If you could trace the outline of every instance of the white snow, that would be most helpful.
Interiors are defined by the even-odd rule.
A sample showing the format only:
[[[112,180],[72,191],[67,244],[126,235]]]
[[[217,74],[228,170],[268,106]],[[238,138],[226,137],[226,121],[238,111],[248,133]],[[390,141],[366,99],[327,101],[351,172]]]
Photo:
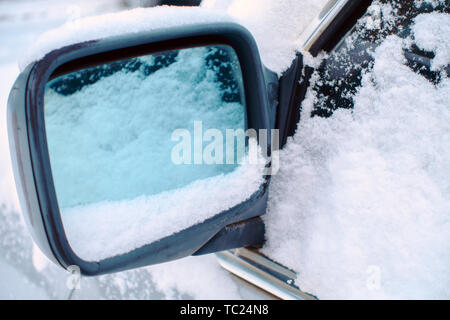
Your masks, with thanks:
[[[391,36],[374,52],[375,63],[372,71],[364,74],[362,87],[354,97],[354,110],[340,109],[329,118],[310,117],[315,97],[311,89],[302,105],[302,117],[295,135],[280,154],[280,173],[272,179],[268,212],[265,217],[268,241],[263,252],[298,271],[297,285],[322,299],[423,298],[450,299],[450,183],[450,79],[444,75],[437,87],[422,76],[413,72],[405,63],[403,48],[408,48],[412,40]],[[417,45],[423,48],[447,51],[444,47],[450,39],[448,28],[440,25],[449,18],[444,13],[417,17],[414,29]],[[450,63],[437,52],[435,68]],[[429,32],[432,37],[424,39],[424,32]],[[428,26],[425,31],[417,26]]]
[[[425,4],[430,5],[434,8],[438,7],[439,6],[445,6],[447,0],[414,0],[416,7],[420,7],[421,5],[425,3]]]
[[[210,0],[202,2],[202,6],[213,7],[224,9],[240,23],[249,29],[257,42],[263,62],[268,68],[276,72],[280,75],[288,68],[295,57],[295,53],[300,49],[297,46],[297,40],[303,31],[316,16],[329,0],[284,0],[280,1],[266,0]]]
[[[236,297],[241,299],[239,286],[226,270],[222,269],[213,255],[206,255],[197,257],[189,257],[180,261],[176,261],[154,266],[148,270],[156,286],[160,291],[165,292],[166,299],[174,299],[178,298],[177,293],[182,293],[187,294],[198,299],[236,299]]]
[[[435,12],[428,14],[422,14],[416,17],[413,29],[414,37],[422,50],[431,51],[435,52],[435,57],[432,62],[431,69],[434,70],[438,70],[439,68],[448,64],[450,60],[450,37],[445,36],[450,34],[450,14],[441,14],[437,12]]]
[[[266,216],[268,241],[265,251],[273,258],[299,271],[298,283],[304,290],[323,298],[449,298],[450,277],[449,186],[449,80],[444,78],[437,87],[406,67],[400,54],[403,44],[399,38],[391,37],[375,52],[376,62],[373,71],[365,75],[363,86],[355,97],[355,110],[338,110],[330,119],[308,117],[314,98],[311,91],[303,105],[303,114],[297,133],[282,152],[280,173],[273,177],[270,189],[269,211]],[[228,280],[229,275],[219,270],[212,256],[187,258],[169,263],[107,276],[99,281],[107,296],[140,298],[149,296],[148,289],[139,287],[152,274],[157,287],[169,297],[176,297],[184,291],[195,298],[240,298],[237,288]],[[275,8],[289,8],[288,1],[206,0],[210,5],[229,10],[239,19],[254,33],[266,64],[279,73],[289,67],[294,48],[284,38],[293,37],[288,28],[307,25],[305,21],[315,15],[316,1],[298,1],[288,10]],[[448,34],[446,30],[448,16],[436,15],[434,21],[442,21],[440,27],[425,16],[417,18],[414,33],[420,48],[436,51],[433,67],[438,69],[445,63],[443,55],[448,54]],[[17,71],[13,65],[2,65],[7,75],[0,86],[1,107],[4,114],[8,89]],[[1,154],[0,165],[10,172],[7,144],[0,145]],[[2,201],[10,201],[13,188],[9,182],[5,182],[6,195],[1,193]],[[445,4],[445,0],[428,0],[434,5]],[[117,287],[123,288],[124,293],[110,293]],[[0,58],[14,55],[0,51]],[[431,29],[417,28],[421,22]],[[12,277],[14,283],[20,283],[20,277]],[[4,135],[3,122],[0,126],[0,135]],[[1,279],[8,279],[10,273],[6,272]],[[28,59],[38,59],[40,53]],[[431,36],[435,41],[426,43]],[[0,173],[3,182],[5,175]]]
[[[263,181],[262,176],[264,166],[244,165],[230,173],[196,181],[182,188],[149,196],[143,196],[128,200],[103,202],[63,209],[62,215],[65,229],[70,243],[75,252],[84,259],[91,260],[98,260],[127,252],[160,239],[187,228],[234,206],[249,198],[253,193],[257,191]]]
[[[14,300],[18,299],[33,300],[41,300],[49,298],[45,291],[35,285],[28,280],[25,276],[8,264],[3,261],[3,259],[0,259],[0,267],[2,280],[0,288],[0,300]]]
[[[12,171],[6,128],[7,128],[6,103],[6,99],[13,84],[14,79],[18,74],[18,67],[13,63],[0,65],[0,109],[0,185],[0,204],[3,204],[10,209],[19,209],[19,204],[18,197],[16,192],[13,174]]]
[[[231,16],[218,10],[194,7],[178,7],[163,6],[151,8],[137,8],[135,9],[91,17],[82,18],[69,21],[60,27],[49,31],[41,35],[32,45],[27,51],[20,61],[21,71],[29,64],[42,58],[47,53],[51,51],[71,44],[121,35],[132,34],[160,29],[167,29],[175,27],[222,22],[236,22]]]
[[[71,20],[59,28],[46,32],[32,45],[20,61],[20,66],[22,70],[30,63],[39,59],[52,50],[74,43],[120,35],[184,25],[220,22],[238,22],[249,29],[257,42],[264,64],[270,69],[280,74],[289,67],[297,51],[296,42],[301,33],[325,4],[327,0],[308,1],[286,0],[282,1],[260,0],[251,0],[219,1],[205,1],[203,8],[189,7],[173,7],[167,6],[152,8],[141,8],[98,16]]]
[[[144,65],[134,72],[122,70],[66,95],[57,93],[56,86],[65,76],[53,80],[49,85],[45,95],[45,119],[52,171],[65,229],[70,243],[77,254],[86,260],[98,260],[127,252],[187,228],[230,208],[247,199],[258,190],[263,181],[264,160],[254,166],[245,160],[242,168],[237,164],[196,164],[190,159],[189,164],[175,164],[171,158],[172,150],[177,143],[170,139],[176,129],[184,129],[192,135],[194,122],[200,120],[206,137],[206,129],[213,128],[225,137],[227,129],[245,131],[245,107],[237,102],[225,102],[221,94],[230,88],[221,88],[214,71],[206,68],[206,57],[217,51],[219,47],[209,48],[192,48],[179,51],[173,63],[148,75],[143,74]],[[147,67],[155,66],[153,56],[146,56],[132,61],[145,62]],[[222,52],[228,52],[232,66],[237,60],[234,51],[222,45]],[[206,153],[207,142],[200,152]],[[236,78],[242,76],[240,71],[236,70]],[[69,77],[81,76],[75,73]]]
[[[189,257],[183,259],[152,266],[147,268],[136,269],[110,275],[98,277],[101,286],[108,286],[108,291],[117,292],[120,297],[130,299],[142,299],[150,296],[153,300],[155,295],[151,296],[153,290],[162,295],[157,298],[164,299],[217,299],[224,300],[249,299],[253,300],[258,299],[273,299],[273,297],[250,285],[244,281],[234,276],[220,266],[217,261],[214,255],[205,255],[201,256]]]

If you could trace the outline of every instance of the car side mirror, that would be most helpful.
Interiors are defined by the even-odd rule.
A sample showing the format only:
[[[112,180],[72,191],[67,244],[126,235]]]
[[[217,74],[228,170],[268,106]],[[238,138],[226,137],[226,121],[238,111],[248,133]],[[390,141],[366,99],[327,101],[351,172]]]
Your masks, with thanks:
[[[275,85],[277,77],[263,66],[255,41],[246,29],[233,22],[209,22],[160,28],[71,44],[48,52],[44,57],[29,64],[19,76],[11,91],[8,103],[8,129],[15,178],[24,217],[36,243],[51,260],[65,268],[76,264],[84,275],[99,275],[172,260],[195,254],[208,253],[240,246],[261,244],[264,239],[263,223],[256,218],[265,213],[270,175],[267,170],[273,142],[272,132],[275,122],[275,98],[266,88]]]

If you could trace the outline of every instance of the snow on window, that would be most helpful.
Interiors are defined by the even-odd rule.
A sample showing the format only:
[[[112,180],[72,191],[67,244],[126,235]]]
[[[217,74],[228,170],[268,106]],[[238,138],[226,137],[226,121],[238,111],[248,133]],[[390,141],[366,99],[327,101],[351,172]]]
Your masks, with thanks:
[[[373,52],[373,60],[363,73],[360,87],[350,95],[353,109],[336,108],[329,117],[311,116],[312,110],[322,101],[313,87],[323,80],[315,75],[306,99],[302,104],[302,116],[295,135],[280,153],[280,172],[272,178],[268,212],[265,217],[268,241],[263,251],[271,257],[295,269],[298,273],[297,283],[302,289],[323,299],[332,298],[450,298],[450,125],[450,81],[444,67],[449,64],[448,45],[450,38],[447,13],[421,14],[414,20],[413,35],[405,39],[395,35],[388,36]],[[434,66],[440,72],[439,81],[431,81],[408,66],[404,55],[414,42],[420,48],[434,51]],[[371,11],[392,12],[383,19],[395,19],[395,10],[376,1]],[[339,88],[340,84],[334,83],[331,87]]]

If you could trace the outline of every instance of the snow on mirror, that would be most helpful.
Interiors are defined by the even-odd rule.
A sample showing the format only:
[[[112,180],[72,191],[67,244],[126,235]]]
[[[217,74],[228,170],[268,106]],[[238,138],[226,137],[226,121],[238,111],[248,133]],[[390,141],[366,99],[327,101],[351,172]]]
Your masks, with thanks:
[[[46,133],[54,183],[66,235],[75,253],[83,259],[95,261],[125,253],[187,228],[244,201],[257,191],[262,180],[259,168],[246,164],[247,153],[245,145],[246,111],[242,75],[237,55],[230,46],[216,45],[161,52],[112,62],[80,70],[51,79],[47,84],[44,96]]]

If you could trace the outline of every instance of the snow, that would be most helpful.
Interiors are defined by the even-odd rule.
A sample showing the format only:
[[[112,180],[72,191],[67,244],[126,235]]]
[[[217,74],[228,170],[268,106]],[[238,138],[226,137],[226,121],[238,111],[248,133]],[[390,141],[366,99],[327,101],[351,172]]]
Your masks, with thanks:
[[[413,29],[414,36],[421,49],[434,52],[435,56],[432,62],[431,69],[436,70],[448,64],[450,60],[450,37],[444,36],[450,34],[450,14],[440,14],[436,12],[428,14],[422,14],[416,17]]]
[[[231,173],[195,181],[185,187],[151,196],[142,196],[128,200],[103,202],[63,209],[62,215],[65,228],[70,244],[76,253],[81,257],[88,260],[98,260],[127,252],[165,237],[201,222],[244,201],[257,191],[263,181],[262,176],[264,166],[243,165]]]
[[[0,259],[0,269],[2,273],[2,284],[0,287],[0,300],[14,300],[18,299],[33,300],[39,300],[48,299],[48,297],[44,291],[29,281],[28,281],[26,277],[15,269]]]
[[[157,297],[159,299],[209,299],[227,300],[246,299],[273,299],[273,297],[249,285],[245,281],[233,276],[219,265],[214,255],[205,255],[203,256],[188,257],[183,259],[156,265],[146,268],[136,269],[109,275],[102,276],[97,278],[101,287],[106,286],[106,296],[117,296],[128,299],[145,299]]]
[[[257,42],[263,63],[269,68],[280,75],[290,66],[298,50],[297,41],[303,31],[321,10],[328,0],[285,0],[281,1],[265,0],[238,0],[230,1],[210,0],[202,3],[203,6],[210,7],[216,6],[221,9],[225,10],[239,22],[249,29]]]
[[[199,24],[217,23],[234,22],[235,20],[227,14],[218,10],[194,7],[178,7],[162,6],[151,8],[138,8],[130,10],[79,19],[71,20],[60,27],[49,31],[41,35],[32,45],[21,59],[19,63],[22,71],[29,64],[42,58],[47,53],[51,51],[71,44],[128,34],[133,34],[161,29],[168,29],[172,27],[188,26]]]
[[[176,261],[158,265],[151,268],[151,273],[152,279],[159,290],[166,293],[166,299],[176,299],[178,296],[177,292],[182,292],[198,299],[235,299],[239,294],[239,287],[232,277],[223,270],[213,255],[207,255],[198,257],[189,257],[184,260],[181,266]]]
[[[25,52],[28,45],[34,42],[40,33],[72,20],[70,16],[74,11],[74,6],[80,8],[81,16],[118,10],[120,1],[86,0],[79,0],[68,3],[58,0],[28,0],[0,2],[2,16],[8,18],[0,21],[0,32],[3,42],[9,44],[0,48],[0,124],[0,186],[0,215],[2,222],[0,226],[0,256],[6,260],[0,264],[0,281],[10,287],[3,287],[2,298],[34,298],[67,299],[69,292],[66,283],[68,275],[62,268],[49,262],[34,245],[21,217],[11,169],[9,151],[6,134],[6,103],[10,88],[19,72],[16,61]],[[219,299],[223,298],[236,299],[259,299],[266,296],[259,291],[240,280],[234,278],[226,271],[221,269],[213,255],[182,259],[165,264],[98,277],[81,279],[81,289],[74,292],[73,299],[159,299],[172,298]],[[169,270],[162,275],[166,265]],[[220,283],[220,290],[213,284]],[[187,279],[197,279],[194,281],[182,281]],[[169,277],[175,280],[169,282]]]
[[[450,299],[450,180],[447,175],[450,170],[450,79],[444,74],[439,84],[435,85],[405,65],[403,50],[411,45],[411,39],[402,39],[394,35],[387,38],[375,51],[373,68],[363,76],[362,85],[353,98],[354,110],[339,109],[329,118],[309,116],[316,98],[311,88],[302,104],[302,116],[297,131],[280,153],[280,172],[272,179],[268,212],[264,218],[267,229],[267,243],[263,251],[272,258],[298,271],[297,284],[305,291],[324,299]],[[449,64],[447,43],[450,38],[446,14],[418,15],[413,28],[417,46],[436,52],[434,68]],[[427,30],[419,29],[425,25]]]
[[[226,129],[245,131],[246,112],[242,104],[234,101],[224,102],[222,96],[227,88],[221,89],[215,72],[207,67],[205,61],[218,47],[181,50],[173,63],[146,76],[144,71],[153,67],[158,63],[150,56],[129,60],[126,64],[144,63],[134,72],[124,69],[84,87],[72,94],[58,93],[53,90],[65,90],[65,80],[82,77],[80,72],[53,80],[45,94],[45,116],[50,158],[60,206],[65,207],[105,200],[129,199],[145,194],[149,195],[181,187],[193,181],[232,171],[237,165],[212,164],[208,165],[193,165],[192,155],[199,151],[189,147],[190,156],[186,159],[191,165],[173,163],[172,151],[179,143],[173,139],[175,130],[185,129],[193,138],[195,121],[201,122],[202,131],[206,134],[209,128],[218,129],[224,137]],[[231,47],[223,46],[222,52],[228,51],[232,64],[238,60]],[[244,89],[237,89],[238,96]],[[102,70],[110,67],[104,64]],[[209,143],[203,142],[205,148]],[[94,70],[89,76],[95,75]]]

